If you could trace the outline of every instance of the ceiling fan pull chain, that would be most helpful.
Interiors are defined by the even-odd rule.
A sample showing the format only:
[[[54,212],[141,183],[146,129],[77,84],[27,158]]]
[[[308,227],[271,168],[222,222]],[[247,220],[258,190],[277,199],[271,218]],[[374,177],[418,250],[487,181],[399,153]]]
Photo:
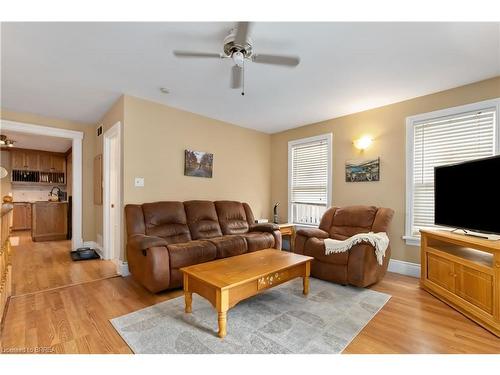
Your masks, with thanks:
[[[244,96],[245,94],[245,62],[243,59],[242,68],[242,90],[241,95]]]

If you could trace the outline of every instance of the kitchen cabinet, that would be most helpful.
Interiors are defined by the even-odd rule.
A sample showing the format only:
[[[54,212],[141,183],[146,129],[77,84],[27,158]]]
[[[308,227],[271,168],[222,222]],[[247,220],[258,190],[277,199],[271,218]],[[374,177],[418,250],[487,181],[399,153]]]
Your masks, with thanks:
[[[36,242],[43,241],[65,240],[67,236],[68,225],[67,218],[67,214],[68,206],[67,202],[34,202],[32,206],[33,223],[32,226],[32,240]]]
[[[52,158],[50,154],[46,153],[42,153],[39,157],[40,161],[40,170],[50,172],[52,167]]]
[[[31,229],[32,214],[31,209],[31,204],[22,202],[15,202],[13,205],[13,213],[12,230],[27,230]]]
[[[61,153],[56,153],[43,151],[18,149],[11,151],[11,167],[12,165],[11,182],[15,184],[27,185],[52,184],[62,185],[66,184],[66,156]]]
[[[39,157],[40,157],[40,170],[48,172],[54,172],[65,173],[65,157],[63,156],[55,155],[51,154],[41,153]]]
[[[36,151],[24,150],[17,150],[12,152],[11,157],[11,161],[12,169],[21,170],[29,170],[33,171],[39,169],[39,155]]]

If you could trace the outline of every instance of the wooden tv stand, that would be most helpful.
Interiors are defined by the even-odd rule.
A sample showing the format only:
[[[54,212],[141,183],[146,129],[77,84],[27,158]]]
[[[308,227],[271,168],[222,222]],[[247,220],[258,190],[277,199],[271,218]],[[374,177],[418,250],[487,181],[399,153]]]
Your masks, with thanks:
[[[442,230],[421,230],[421,287],[496,335],[500,338],[500,241],[494,241],[457,234]]]

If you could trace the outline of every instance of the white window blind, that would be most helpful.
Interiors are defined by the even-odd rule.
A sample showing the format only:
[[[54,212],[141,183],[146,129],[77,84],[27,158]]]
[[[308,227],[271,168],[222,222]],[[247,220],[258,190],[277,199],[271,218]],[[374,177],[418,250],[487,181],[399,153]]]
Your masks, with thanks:
[[[419,229],[424,228],[435,227],[434,222],[434,167],[444,165],[462,162],[479,158],[495,155],[495,138],[496,116],[495,109],[474,111],[449,116],[437,118],[414,123],[413,132],[413,198],[411,235],[419,235]]]
[[[318,139],[299,141],[294,142],[290,147],[291,174],[290,179],[290,206],[292,222],[299,224],[314,225],[318,225],[323,214],[328,206],[330,165],[329,160],[329,149],[331,145],[328,137]]]

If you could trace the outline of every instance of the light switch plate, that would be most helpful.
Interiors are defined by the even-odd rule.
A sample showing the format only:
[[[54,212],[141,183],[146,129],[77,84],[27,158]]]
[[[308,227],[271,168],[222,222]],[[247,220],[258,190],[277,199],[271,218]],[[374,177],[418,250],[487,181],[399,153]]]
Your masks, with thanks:
[[[144,178],[140,177],[135,177],[134,186],[137,187],[144,187]]]

